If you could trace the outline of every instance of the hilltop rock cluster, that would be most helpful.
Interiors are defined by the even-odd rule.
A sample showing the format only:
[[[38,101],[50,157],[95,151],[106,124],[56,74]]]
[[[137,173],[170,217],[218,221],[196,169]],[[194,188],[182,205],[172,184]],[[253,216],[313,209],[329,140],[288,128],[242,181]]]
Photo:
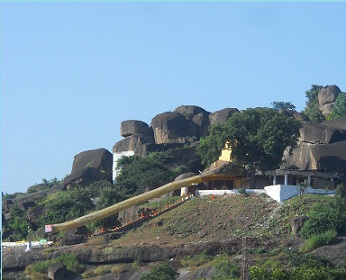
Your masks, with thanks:
[[[233,114],[240,111],[236,108],[225,108],[211,113],[198,106],[190,105],[182,105],[171,111],[158,114],[152,118],[150,125],[140,120],[124,120],[120,126],[120,135],[124,138],[114,144],[113,149],[114,154],[130,151],[139,156],[144,156],[151,152],[169,151],[173,158],[175,166],[184,165],[191,172],[197,173],[203,168],[197,155],[196,151],[200,138],[208,135],[208,129],[210,125],[226,122]],[[282,168],[293,168],[303,170],[316,170],[342,172],[346,172],[346,118],[342,118],[331,121],[326,121],[319,124],[310,122],[304,114],[286,109],[285,113],[303,122],[299,142],[292,154],[284,153]],[[105,149],[99,149],[83,152],[75,156],[71,173],[64,181],[63,187],[67,188],[77,184],[81,185],[103,179],[112,181],[112,153]],[[319,108],[324,115],[330,114],[341,91],[336,85],[322,87],[318,94]]]

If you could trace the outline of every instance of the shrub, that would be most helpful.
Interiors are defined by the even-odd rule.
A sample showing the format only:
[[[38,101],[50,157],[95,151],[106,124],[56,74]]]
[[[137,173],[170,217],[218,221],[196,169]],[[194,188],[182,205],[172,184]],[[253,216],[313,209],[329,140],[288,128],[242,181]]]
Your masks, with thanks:
[[[46,275],[48,272],[48,268],[51,264],[59,262],[61,262],[65,265],[68,270],[78,273],[80,273],[85,269],[84,265],[80,263],[76,255],[74,254],[65,254],[53,259],[37,262],[34,263],[26,267],[25,273],[32,279],[40,279],[41,275]],[[42,279],[46,279],[47,278],[42,278]]]
[[[169,264],[164,263],[160,263],[152,267],[147,274],[141,276],[140,279],[141,280],[174,280],[178,278],[179,273],[175,272],[177,271],[168,265]]]
[[[180,263],[185,267],[189,267],[191,268],[200,266],[211,261],[211,257],[205,254],[197,254],[199,255],[187,256],[186,258],[181,260]]]
[[[314,235],[320,234],[329,230],[340,231],[344,226],[345,222],[343,217],[345,214],[338,210],[338,209],[333,202],[329,203],[317,203],[312,206],[311,210],[307,214],[309,218],[304,224],[300,233],[303,237],[307,239]]]
[[[325,245],[329,245],[335,243],[337,236],[337,234],[335,230],[329,230],[325,232],[320,234],[314,235],[312,235],[302,247],[301,249],[303,252],[307,252],[312,250],[318,247]]]
[[[218,270],[217,274],[213,277],[213,279],[218,280],[226,280],[239,279],[240,275],[240,268],[236,263],[232,262],[228,256],[226,255],[221,255],[217,257],[216,257],[213,262],[213,267],[214,267]]]

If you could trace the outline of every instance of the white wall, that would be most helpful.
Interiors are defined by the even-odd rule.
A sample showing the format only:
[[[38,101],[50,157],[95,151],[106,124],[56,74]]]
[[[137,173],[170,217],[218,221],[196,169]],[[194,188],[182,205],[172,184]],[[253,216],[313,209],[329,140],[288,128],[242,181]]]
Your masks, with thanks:
[[[270,185],[272,186],[267,186],[263,189],[246,189],[246,192],[250,194],[253,193],[259,194],[262,193],[266,194],[274,200],[279,201],[277,202],[282,202],[286,200],[299,194],[299,186],[291,185]],[[196,196],[208,196],[210,195],[221,196],[225,194],[239,194],[238,190],[196,190]],[[317,194],[326,195],[335,194],[335,191],[329,191],[322,189],[313,189],[312,187],[308,187],[303,193]]]

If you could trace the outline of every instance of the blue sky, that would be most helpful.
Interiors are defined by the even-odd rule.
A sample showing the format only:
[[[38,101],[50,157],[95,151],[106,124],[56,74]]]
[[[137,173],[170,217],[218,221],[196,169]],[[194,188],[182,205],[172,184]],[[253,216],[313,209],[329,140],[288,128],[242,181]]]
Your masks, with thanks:
[[[114,144],[120,140],[120,123],[125,120],[140,120],[149,123],[156,114],[172,110],[181,105],[197,105],[212,113],[227,107],[242,109],[252,107],[269,107],[273,101],[293,102],[299,112],[305,108],[305,91],[310,89],[312,84],[323,85],[337,84],[345,93],[346,43],[346,3],[173,3],[120,3],[115,2],[101,3],[96,2],[58,3],[11,3],[1,2],[1,101],[2,165],[1,172],[2,190],[6,193],[25,192],[28,187],[45,179],[62,178],[70,173],[74,156],[83,151],[106,147],[111,152]]]

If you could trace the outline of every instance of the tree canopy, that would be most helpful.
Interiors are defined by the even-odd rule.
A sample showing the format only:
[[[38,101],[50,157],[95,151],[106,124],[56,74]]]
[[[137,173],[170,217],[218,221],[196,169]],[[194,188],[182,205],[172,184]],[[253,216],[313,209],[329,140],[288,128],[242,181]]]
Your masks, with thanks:
[[[275,101],[271,103],[271,104],[273,108],[273,109],[278,110],[295,110],[296,108],[296,106],[291,103],[293,102],[281,102],[283,101],[277,102]]]
[[[335,105],[332,111],[327,117],[328,120],[337,119],[346,116],[346,94],[344,93],[340,93],[336,99],[335,101]]]
[[[275,168],[280,164],[284,151],[287,147],[292,148],[296,145],[301,123],[297,120],[282,113],[272,108],[250,108],[233,115],[226,123],[213,125],[210,129],[210,135],[201,139],[200,144],[197,151],[202,160],[203,164],[209,165],[218,158],[226,142],[232,148],[232,157],[235,162],[244,167],[252,174],[257,170],[265,171]]]
[[[166,153],[160,152],[149,153],[148,157],[133,156],[120,158],[117,163],[121,171],[120,172],[116,180],[115,187],[124,193],[133,195],[145,192],[146,191],[154,189],[173,180],[178,174],[167,165],[171,158]]]
[[[308,117],[310,121],[315,122],[320,122],[324,120],[325,120],[325,118],[319,108],[318,94],[319,92],[323,87],[324,86],[316,85],[312,85],[310,90],[307,90],[305,93],[307,99],[306,104],[306,106],[302,113],[303,113]]]

